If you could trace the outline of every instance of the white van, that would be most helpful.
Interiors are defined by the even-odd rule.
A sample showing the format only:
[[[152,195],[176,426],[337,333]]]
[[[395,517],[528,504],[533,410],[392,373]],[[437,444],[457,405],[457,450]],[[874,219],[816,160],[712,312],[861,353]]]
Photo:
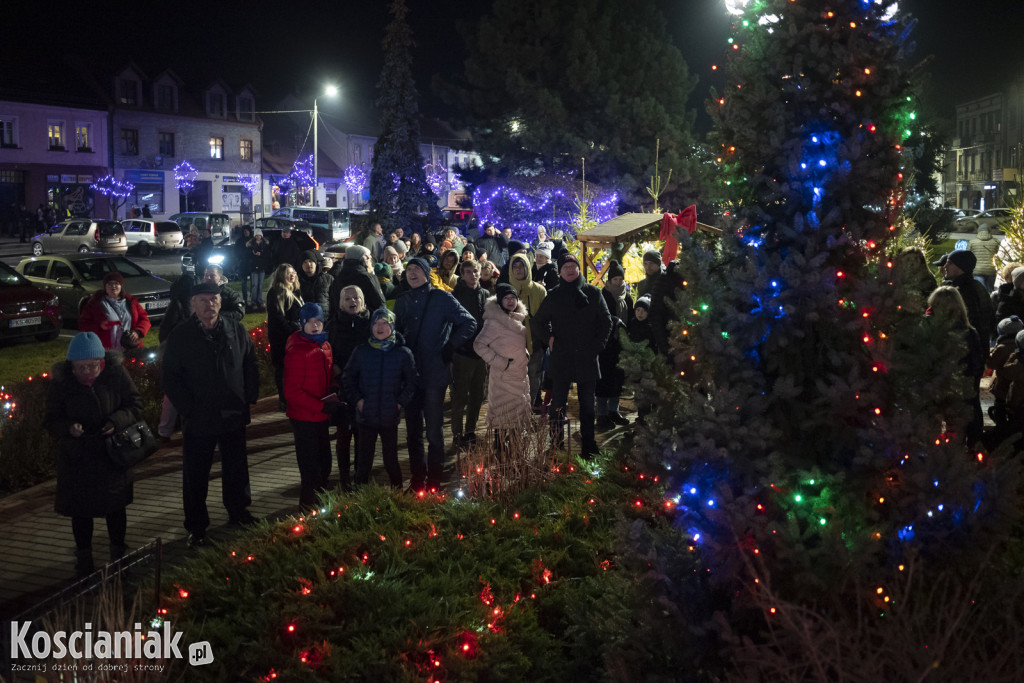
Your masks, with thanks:
[[[321,245],[346,240],[350,235],[350,217],[347,209],[304,206],[289,206],[274,211],[273,216],[286,217],[295,221],[303,221],[309,224],[313,230],[313,236]]]

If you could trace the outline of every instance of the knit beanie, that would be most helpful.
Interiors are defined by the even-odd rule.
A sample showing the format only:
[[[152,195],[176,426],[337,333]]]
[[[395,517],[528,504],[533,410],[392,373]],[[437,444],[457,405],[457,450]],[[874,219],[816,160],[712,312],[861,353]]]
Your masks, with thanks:
[[[649,294],[644,294],[637,299],[634,305],[634,308],[643,308],[649,312],[651,304],[651,298]]]
[[[545,256],[550,260],[552,257],[552,252],[553,246],[551,242],[542,242],[537,245],[535,252],[536,254]]]
[[[606,273],[606,281],[610,280],[615,277],[625,277],[625,272],[619,261],[612,259],[609,263],[608,269]]]
[[[369,249],[357,244],[352,244],[345,249],[345,258],[348,259],[362,260],[366,256],[370,254]]]
[[[374,274],[380,279],[390,280],[392,276],[392,269],[387,263],[379,262],[374,265]]]
[[[642,260],[645,261],[650,261],[660,265],[662,262],[662,257],[660,253],[656,250],[649,250],[644,253]]]
[[[103,286],[110,282],[117,282],[123,286],[125,281],[123,276],[120,272],[114,271],[106,274],[103,279]]]
[[[1024,330],[1020,331],[1022,332],[1018,332],[1015,338],[1015,344],[1018,351],[1024,352]]]
[[[406,254],[407,250],[406,243],[402,240],[396,240],[396,242],[390,246],[397,252],[397,253],[401,258]]]
[[[510,240],[508,244],[507,251],[508,257],[511,258],[511,256],[521,251],[525,251],[526,247],[523,242],[516,240]]]
[[[314,302],[308,302],[303,304],[299,312],[300,324],[302,328],[305,328],[306,323],[310,320],[315,318],[323,322],[324,318],[323,310],[320,305]]]
[[[997,338],[998,343],[1005,343],[1015,338],[1020,331],[1024,331],[1024,322],[1018,316],[1014,315],[1000,321],[997,326]]]
[[[1014,269],[1011,273],[1011,278],[1013,283],[1015,287],[1019,284],[1022,278],[1024,278],[1024,267],[1019,267]]]
[[[510,312],[504,307],[503,302],[505,297],[510,294],[516,297],[518,302],[519,297],[514,287],[507,283],[498,283],[495,289],[495,295],[498,306],[507,312]],[[515,306],[514,308],[511,310],[515,310]]]
[[[425,258],[421,257],[415,257],[410,259],[406,265],[406,271],[410,267],[418,267],[423,273],[425,277],[429,279],[431,271],[431,267]]]
[[[306,250],[301,253],[301,261],[310,260],[319,265],[320,261],[319,255],[315,251],[311,250]]]
[[[967,275],[972,275],[977,262],[977,258],[974,253],[967,250],[956,250],[948,255],[948,262],[953,264]]]
[[[436,245],[436,241],[433,235],[426,233],[422,238],[422,244],[426,245],[427,244]]]
[[[93,332],[80,332],[73,337],[68,347],[67,358],[68,361],[97,359],[105,358],[105,350],[97,334]]]
[[[558,265],[559,271],[568,262],[575,263],[578,268],[579,266],[579,262],[577,258],[572,254],[567,251],[558,257]]]

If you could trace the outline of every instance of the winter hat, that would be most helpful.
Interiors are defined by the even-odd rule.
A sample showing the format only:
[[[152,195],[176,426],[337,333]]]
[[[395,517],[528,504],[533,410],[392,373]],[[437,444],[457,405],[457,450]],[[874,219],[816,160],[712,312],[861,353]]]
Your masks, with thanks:
[[[986,240],[991,239],[991,234],[989,229],[985,226],[981,226],[978,231],[977,235],[979,239]]]
[[[469,251],[475,258],[476,252],[475,246],[471,243],[467,243],[462,247],[461,252],[463,254]]]
[[[68,348],[67,357],[67,361],[97,359],[104,358],[105,354],[104,348],[97,334],[93,332],[80,332],[73,337]]]
[[[406,265],[406,271],[410,267],[415,266],[419,268],[423,273],[425,277],[429,278],[431,271],[431,267],[425,258],[421,257],[415,257],[410,259]]]
[[[120,272],[114,271],[106,274],[103,279],[103,284],[105,287],[107,283],[112,282],[117,282],[123,286],[124,284],[124,277]]]
[[[438,264],[438,259],[436,255],[432,253],[428,253],[421,256],[428,264],[430,268],[436,268]]]
[[[977,257],[971,252],[967,250],[958,250],[951,252],[948,256],[948,262],[956,266],[966,274],[971,275],[977,263]]]
[[[577,258],[572,254],[567,251],[558,257],[558,265],[559,271],[568,262],[575,263],[578,268],[579,266],[579,262]]]
[[[937,260],[931,264],[940,267],[945,265],[948,259],[949,254],[944,254]]]
[[[382,253],[382,260],[386,260],[389,256],[393,255],[397,256],[399,255],[397,250],[394,246],[390,245],[385,247]]]
[[[510,240],[508,244],[507,251],[509,258],[513,255],[521,251],[525,251],[526,247],[524,243],[520,241],[516,240]]]
[[[379,262],[374,265],[374,274],[380,279],[390,280],[392,276],[392,269],[387,263]]]
[[[310,260],[319,265],[320,260],[319,256],[316,251],[310,250],[304,250],[301,254],[301,261]]]
[[[370,336],[368,342],[372,348],[384,351],[389,350],[394,347],[396,341],[395,318],[394,314],[386,308],[382,307],[374,311],[370,317]],[[390,326],[391,331],[389,336],[382,340],[377,339],[372,330],[376,323],[383,320]]]
[[[486,250],[481,248],[477,248],[474,253],[476,260],[482,260],[486,255]]]
[[[401,258],[407,251],[407,246],[403,240],[398,240],[392,245],[390,245],[397,253]]]
[[[517,293],[514,287],[507,283],[499,283],[495,289],[495,294],[498,305],[502,307],[502,302],[505,296],[510,294],[519,298]]]
[[[561,239],[553,239],[552,242],[551,259],[557,262],[562,254],[568,251]]]
[[[662,257],[660,253],[656,250],[651,249],[645,252],[642,259],[644,261],[650,261],[660,265],[662,262]]]
[[[552,256],[553,243],[549,242],[542,242],[537,244],[535,251],[536,254],[547,256],[546,257],[550,260]]]
[[[1004,343],[1015,338],[1018,333],[1024,330],[1024,322],[1018,316],[1014,315],[1000,321],[997,326],[998,343]]]
[[[300,307],[299,315],[301,328],[302,326],[303,329],[308,321],[315,318],[323,322],[324,318],[323,310],[320,305],[314,302],[307,302]]]
[[[383,319],[394,328],[395,324],[395,316],[391,311],[384,307],[375,310],[371,315],[370,320],[371,327],[377,322]]]
[[[253,236],[256,237],[256,236],[263,237],[263,230],[258,228],[254,230]]]
[[[202,281],[192,286],[190,293],[190,296],[194,296],[202,294],[221,294],[221,286],[215,283]]]
[[[362,260],[366,256],[370,254],[369,249],[357,244],[352,244],[345,249],[345,258],[348,259]]]
[[[423,245],[430,244],[436,246],[436,241],[433,235],[428,233],[423,236],[421,241]]]
[[[651,298],[649,294],[644,294],[638,298],[634,305],[634,308],[639,307],[645,308],[649,313],[651,305]]]
[[[441,244],[441,251],[447,251],[452,250],[453,246],[452,241],[445,239]]]
[[[1011,273],[1011,279],[1015,287],[1016,287],[1018,283],[1024,276],[1024,267],[1019,267],[1014,269]]]
[[[625,277],[625,272],[618,260],[613,259],[610,260],[608,269],[606,273],[606,281],[610,281],[614,277]]]
[[[1022,332],[1018,332],[1015,338],[1015,343],[1018,351],[1024,352],[1024,331],[1020,331]]]

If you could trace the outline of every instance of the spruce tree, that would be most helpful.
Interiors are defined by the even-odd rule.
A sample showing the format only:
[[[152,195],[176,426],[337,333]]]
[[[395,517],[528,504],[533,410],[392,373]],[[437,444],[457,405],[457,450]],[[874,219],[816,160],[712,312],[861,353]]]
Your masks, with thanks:
[[[708,103],[715,122],[722,183],[732,191],[735,222],[718,242],[682,235],[682,252],[661,285],[670,284],[667,358],[633,345],[623,361],[642,407],[651,411],[638,433],[636,454],[665,476],[680,526],[706,561],[710,579],[730,595],[734,628],[774,629],[766,604],[795,604],[828,618],[888,612],[876,589],[906,577],[900,571],[915,561],[931,573],[976,566],[976,552],[999,538],[1015,508],[1015,469],[1005,460],[964,448],[961,434],[942,434],[942,424],[963,424],[966,380],[958,367],[966,346],[939,321],[922,321],[922,307],[896,285],[885,247],[894,238],[911,160],[902,151],[915,117],[914,72],[905,66],[906,23],[888,16],[889,0],[751,0],[736,21],[725,90]],[[751,622],[737,617],[746,605],[766,609]]]
[[[419,148],[420,132],[417,91],[411,71],[413,40],[411,29],[406,21],[407,8],[404,0],[393,0],[390,9],[392,19],[387,28],[383,42],[384,64],[377,86],[378,96],[375,102],[380,124],[380,134],[375,145],[370,180],[370,207],[378,219],[390,228],[401,228],[408,233],[412,227],[417,213],[425,212],[429,223],[436,225],[440,218],[437,198],[427,183]]]

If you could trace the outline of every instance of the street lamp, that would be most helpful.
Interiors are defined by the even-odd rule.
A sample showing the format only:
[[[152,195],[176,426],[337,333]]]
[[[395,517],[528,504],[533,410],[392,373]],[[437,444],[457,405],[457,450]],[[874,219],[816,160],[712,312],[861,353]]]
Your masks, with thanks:
[[[314,98],[314,108],[313,112],[314,118],[313,127],[314,131],[314,150],[313,159],[314,163],[313,174],[313,203],[316,204],[316,192],[318,185],[318,109],[317,98]],[[338,93],[338,88],[333,85],[327,85],[323,94],[329,97],[335,97]]]

